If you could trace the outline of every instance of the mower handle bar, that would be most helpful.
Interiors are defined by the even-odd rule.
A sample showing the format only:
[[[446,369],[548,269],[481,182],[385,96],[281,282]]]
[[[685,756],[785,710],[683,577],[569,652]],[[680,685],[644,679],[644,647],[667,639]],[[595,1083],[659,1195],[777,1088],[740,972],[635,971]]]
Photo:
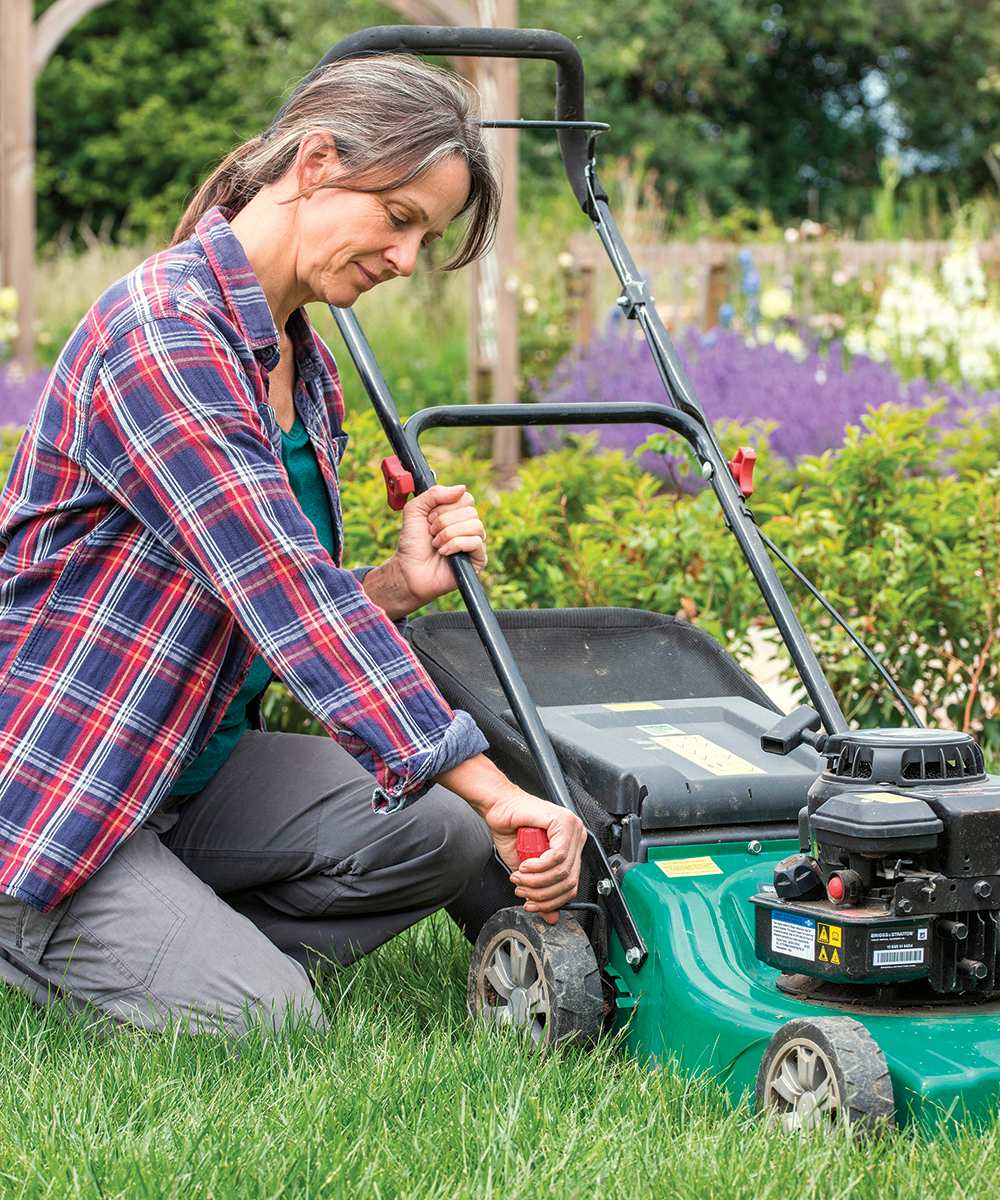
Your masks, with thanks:
[[[436,26],[386,25],[361,30],[341,40],[324,55],[300,86],[307,85],[325,66],[347,59],[395,52],[454,57],[489,57],[527,59],[548,59],[557,65],[555,122],[584,122],[584,75],[581,55],[573,42],[563,35],[549,30]],[[558,128],[557,135],[566,172],[575,197],[586,213],[591,213],[587,181],[588,149],[588,129],[578,128]],[[289,101],[278,112],[277,121],[288,107]]]

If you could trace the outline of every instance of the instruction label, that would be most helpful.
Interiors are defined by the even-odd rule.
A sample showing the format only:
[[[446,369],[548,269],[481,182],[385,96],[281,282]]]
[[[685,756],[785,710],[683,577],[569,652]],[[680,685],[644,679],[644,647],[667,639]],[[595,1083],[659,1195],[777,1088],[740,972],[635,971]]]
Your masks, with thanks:
[[[766,775],[767,771],[699,735],[689,734],[681,734],[664,737],[653,736],[652,741],[716,776]]]
[[[925,960],[928,926],[914,928],[882,930],[870,930],[868,940],[872,966],[887,969],[897,967],[922,965]]]
[[[657,724],[653,725],[637,725],[636,729],[653,737],[664,737],[683,734],[683,730],[669,724]]]
[[[819,943],[837,947],[842,947],[842,929],[838,926],[820,923],[818,927],[818,934],[817,939]]]
[[[771,948],[774,952],[812,962],[816,957],[816,922],[812,919],[794,914],[780,914],[771,912]]]
[[[666,875],[671,878],[678,878],[722,874],[722,870],[710,856],[704,856],[666,861],[661,859],[657,864]]]

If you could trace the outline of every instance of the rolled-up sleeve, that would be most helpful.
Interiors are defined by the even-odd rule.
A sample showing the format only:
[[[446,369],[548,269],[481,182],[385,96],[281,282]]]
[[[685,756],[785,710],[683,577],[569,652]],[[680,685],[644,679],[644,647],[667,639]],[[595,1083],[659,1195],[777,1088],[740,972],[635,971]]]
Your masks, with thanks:
[[[159,319],[126,332],[105,348],[95,383],[87,425],[86,466],[109,493],[141,521],[231,612],[250,641],[303,705],[376,777],[375,804],[389,812],[420,791],[429,778],[486,748],[486,741],[467,714],[455,714],[443,700],[392,622],[366,596],[357,576],[334,565],[296,501],[270,442],[261,401],[232,347],[204,326],[182,317]]]

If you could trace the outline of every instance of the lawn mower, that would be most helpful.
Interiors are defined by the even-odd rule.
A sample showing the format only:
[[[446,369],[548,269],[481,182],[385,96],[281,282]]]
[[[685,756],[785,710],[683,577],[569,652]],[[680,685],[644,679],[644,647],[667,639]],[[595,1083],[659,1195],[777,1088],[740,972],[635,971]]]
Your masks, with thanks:
[[[516,782],[581,814],[589,829],[580,894],[554,927],[517,906],[512,894],[482,915],[469,975],[469,1012],[486,1022],[517,1027],[543,1046],[587,1045],[611,1028],[643,1059],[713,1076],[738,1100],[746,1095],[780,1129],[878,1129],[909,1123],[928,1130],[945,1121],[992,1119],[1000,1090],[1000,780],[986,773],[980,748],[968,734],[926,728],[878,662],[869,655],[908,712],[908,726],[851,731],[775,570],[772,554],[811,586],[756,525],[751,508],[753,453],[748,447],[727,461],[615,223],[595,169],[595,140],[605,126],[585,119],[583,66],[575,45],[560,34],[541,30],[388,26],[360,31],[337,44],[320,62],[387,52],[549,59],[557,68],[556,120],[502,123],[555,130],[571,189],[603,243],[622,286],[618,306],[644,333],[670,403],[459,405],[424,409],[403,423],[353,310],[332,310],[395,455],[383,465],[392,506],[435,483],[419,440],[432,427],[651,422],[685,438],[765,600],[810,702],[785,716],[721,645],[697,626],[664,614],[624,609],[492,611],[470,563],[461,555],[453,563],[467,613],[434,613],[411,622],[407,637],[447,700],[473,714],[490,743],[490,755]]]

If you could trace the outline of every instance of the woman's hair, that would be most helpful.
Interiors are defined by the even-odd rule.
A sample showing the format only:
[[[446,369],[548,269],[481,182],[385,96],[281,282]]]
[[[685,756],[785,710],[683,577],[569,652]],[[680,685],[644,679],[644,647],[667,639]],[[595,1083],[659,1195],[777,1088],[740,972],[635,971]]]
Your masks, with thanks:
[[[216,204],[238,212],[263,188],[280,180],[293,165],[304,134],[320,127],[328,132],[342,172],[321,186],[377,193],[403,186],[444,160],[456,155],[466,162],[471,176],[470,194],[461,212],[469,214],[459,245],[443,269],[452,271],[475,260],[488,250],[495,234],[500,202],[500,182],[483,136],[471,90],[454,74],[427,65],[408,55],[388,55],[338,61],[306,77],[265,133],[234,149],[199,189],[176,229],[172,245],[190,238],[201,215]]]

